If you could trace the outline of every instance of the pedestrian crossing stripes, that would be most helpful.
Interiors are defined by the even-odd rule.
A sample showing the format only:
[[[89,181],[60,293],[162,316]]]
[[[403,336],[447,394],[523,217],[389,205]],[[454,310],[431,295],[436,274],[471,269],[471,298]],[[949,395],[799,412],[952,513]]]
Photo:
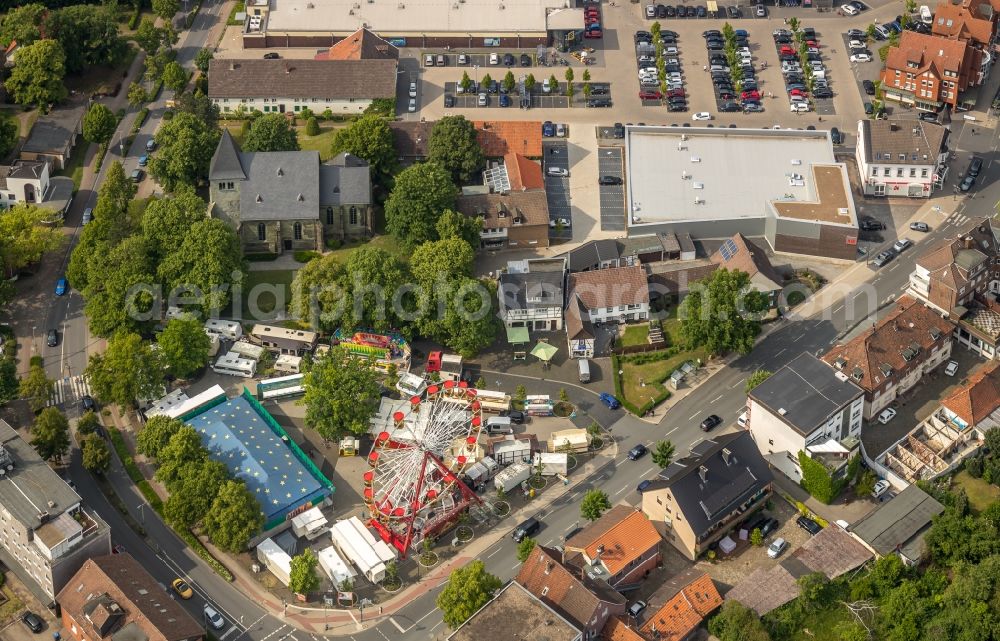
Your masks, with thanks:
[[[59,379],[54,382],[52,395],[46,404],[47,408],[49,406],[61,405],[78,400],[84,396],[92,394],[85,378],[81,375]]]
[[[959,214],[955,213],[946,220],[950,223],[961,226],[965,224],[969,221],[969,217],[963,214]]]

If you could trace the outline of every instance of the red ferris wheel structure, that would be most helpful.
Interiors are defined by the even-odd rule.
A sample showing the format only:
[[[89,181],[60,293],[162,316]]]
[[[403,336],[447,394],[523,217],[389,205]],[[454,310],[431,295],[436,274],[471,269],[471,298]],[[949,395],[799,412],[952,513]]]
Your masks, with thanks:
[[[446,381],[443,385],[431,385],[426,392],[426,398],[412,397],[406,410],[394,412],[392,430],[378,433],[368,458],[370,469],[364,473],[364,501],[370,517],[370,523],[385,541],[398,549],[403,557],[426,537],[435,536],[449,527],[470,505],[482,501],[459,478],[462,472],[475,461],[483,418],[476,390],[463,382]]]

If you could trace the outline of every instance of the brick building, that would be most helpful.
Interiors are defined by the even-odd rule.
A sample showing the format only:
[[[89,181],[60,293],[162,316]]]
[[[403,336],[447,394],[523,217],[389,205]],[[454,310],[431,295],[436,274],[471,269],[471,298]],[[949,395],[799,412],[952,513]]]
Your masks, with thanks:
[[[981,69],[985,52],[965,41],[905,30],[900,37],[899,45],[890,49],[885,64],[881,79],[885,99],[916,106],[919,110],[938,111],[946,105],[954,108],[962,103],[962,92],[979,85],[982,80]]]
[[[615,589],[623,591],[638,585],[661,560],[660,547],[662,539],[647,517],[629,505],[616,505],[591,524],[565,542],[563,556],[564,563],[581,570],[593,578],[602,580]]]

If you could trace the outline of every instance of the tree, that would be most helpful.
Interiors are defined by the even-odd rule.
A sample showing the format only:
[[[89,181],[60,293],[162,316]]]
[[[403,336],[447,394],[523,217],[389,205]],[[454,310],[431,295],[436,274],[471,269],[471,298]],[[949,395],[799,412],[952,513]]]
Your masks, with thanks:
[[[437,163],[451,174],[454,181],[466,183],[485,166],[485,157],[478,140],[476,130],[472,123],[463,116],[444,116],[434,124],[428,144],[428,160]]]
[[[480,81],[480,91],[484,91],[488,89],[492,84],[493,80],[490,74],[486,72]]]
[[[682,303],[679,312],[682,336],[690,347],[704,346],[711,354],[720,354],[730,350],[742,354],[749,353],[760,330],[759,316],[767,310],[769,303],[766,295],[752,288],[749,277],[744,271],[723,269],[716,270],[710,277],[696,283]]]
[[[83,121],[83,136],[88,142],[97,143],[106,143],[110,140],[116,129],[118,124],[117,119],[110,109],[101,103],[93,103],[85,115]]]
[[[305,134],[309,136],[316,136],[320,134],[320,129],[317,118],[315,116],[311,116],[307,119],[305,131]]]
[[[15,360],[9,356],[5,358],[0,358],[0,405],[7,403],[17,397],[19,384],[17,376],[17,366]]]
[[[529,74],[526,76],[524,85],[526,90],[529,94],[533,90],[537,83],[536,79],[533,74]]]
[[[454,629],[458,627],[490,600],[502,584],[499,578],[487,572],[484,563],[479,559],[451,572],[447,584],[436,599],[436,605],[441,610],[445,624]]]
[[[123,60],[128,50],[127,44],[119,33],[118,22],[118,12],[107,5],[95,5],[75,4],[47,13],[44,27],[45,37],[58,41],[64,53],[66,72],[76,74],[88,68],[101,65],[112,66]],[[21,51],[18,51],[18,62],[20,63]]]
[[[726,600],[717,614],[709,620],[708,625],[709,632],[721,641],[770,641],[770,637],[759,617],[753,610],[734,600]]]
[[[829,504],[837,497],[847,481],[846,477],[835,479],[831,476],[830,472],[823,463],[808,456],[804,451],[799,451],[798,458],[802,474],[801,486],[815,498],[825,504]]]
[[[154,14],[163,19],[165,23],[169,24],[180,9],[180,4],[179,0],[152,0],[152,7]]]
[[[443,240],[454,238],[459,238],[465,241],[471,248],[480,247],[480,233],[482,229],[482,219],[478,217],[474,218],[447,208],[441,215],[435,225],[438,238]]]
[[[54,40],[40,40],[30,45],[20,47],[17,53],[17,63],[4,83],[8,92],[18,104],[45,106],[60,102],[67,96],[68,91],[63,82],[66,73],[64,53],[60,44]]]
[[[475,382],[475,387],[478,389],[485,389],[487,384],[485,379],[481,374],[480,376]]]
[[[208,217],[192,225],[175,251],[166,256],[159,266],[158,275],[167,289],[182,288],[191,293],[193,299],[199,300],[203,311],[213,317],[229,305],[232,292],[228,285],[242,280],[245,272],[240,242],[233,229],[220,219]]]
[[[264,524],[264,520],[259,503],[248,489],[243,481],[229,480],[222,484],[210,509],[203,519],[203,526],[214,544],[226,551],[234,553],[243,552],[250,538],[257,533]]]
[[[110,468],[111,460],[110,450],[103,439],[96,434],[88,434],[80,441],[83,467],[92,473],[102,475]]]
[[[158,458],[161,451],[169,442],[172,436],[185,426],[184,422],[179,419],[161,415],[157,415],[149,418],[136,437],[137,452],[141,454],[154,459]]]
[[[15,274],[23,268],[40,260],[45,253],[58,249],[65,240],[61,228],[43,224],[51,215],[51,211],[34,205],[22,203],[0,212],[0,248],[0,261],[9,273]]]
[[[754,528],[750,535],[750,541],[753,546],[758,547],[762,546],[764,541],[763,533],[761,532],[760,528]]]
[[[866,469],[865,471],[861,473],[854,487],[855,494],[860,497],[869,497],[874,491],[874,487],[876,482],[876,478],[874,474],[871,470]]]
[[[516,81],[514,75],[512,71],[508,70],[503,79],[501,84],[505,92],[508,93],[512,92],[516,85]]]
[[[52,462],[60,462],[62,458],[69,450],[70,445],[69,434],[69,425],[65,416],[56,407],[49,407],[42,410],[37,417],[31,430],[32,436],[31,444],[42,459]]]
[[[316,571],[318,560],[311,548],[307,547],[302,554],[293,557],[290,563],[289,582],[288,586],[293,593],[305,595],[319,589],[320,579]]]
[[[76,428],[77,433],[82,437],[95,433],[100,425],[100,421],[96,413],[92,410],[88,410],[82,414],[77,423]]]
[[[566,81],[566,85],[565,94],[570,97],[572,97],[574,93],[574,84],[573,86],[574,73],[572,68],[567,68],[565,74]]]
[[[347,279],[351,292],[351,306],[346,320],[353,326],[370,327],[387,332],[395,324],[393,315],[390,308],[393,297],[404,278],[402,266],[395,256],[380,248],[366,245],[353,253],[347,261]]]
[[[48,11],[45,5],[38,3],[34,3],[16,7],[11,7],[3,17],[0,27],[0,45],[6,47],[16,41],[21,47],[31,44],[41,37],[41,26]]]
[[[526,387],[523,385],[518,385],[515,390],[515,399],[520,401],[524,401],[526,399],[527,393]]]
[[[587,492],[584,496],[580,503],[581,515],[585,518],[591,521],[595,521],[608,509],[612,506],[607,495],[604,491],[594,489]]]
[[[108,167],[94,210],[94,220],[83,228],[77,245],[73,250],[66,273],[71,285],[81,291],[86,291],[92,276],[91,266],[96,260],[98,265],[113,248],[131,235],[134,229],[134,223],[130,217],[129,206],[136,189],[119,162],[114,162]],[[103,274],[94,277],[95,282],[100,281]]]
[[[127,93],[128,104],[132,107],[139,107],[148,101],[147,92],[141,83],[136,82],[132,82],[129,86]]]
[[[214,53],[212,49],[208,48],[201,48],[195,56],[195,67],[204,74],[207,74],[209,69],[210,63],[214,57]]]
[[[21,379],[19,386],[19,393],[21,397],[27,400],[32,411],[37,413],[43,409],[51,398],[54,387],[53,381],[48,378],[44,369],[40,364],[32,364],[27,375]]]
[[[174,191],[180,184],[195,185],[198,180],[206,178],[210,162],[220,136],[220,132],[190,113],[177,113],[174,118],[163,122],[155,134],[155,140],[160,150],[149,162],[150,173],[169,191]]]
[[[108,337],[120,330],[141,332],[148,328],[149,323],[138,320],[144,314],[149,312],[154,302],[151,292],[137,292],[132,296],[135,287],[144,288],[155,282],[153,265],[146,240],[140,236],[131,236],[116,246],[94,254],[88,262],[88,279],[83,291],[85,299],[84,311],[88,319],[91,332],[102,337]]]
[[[653,462],[663,469],[667,468],[671,463],[675,454],[675,447],[671,441],[667,440],[657,442],[656,446],[651,455]]]
[[[175,97],[175,111],[178,113],[183,112],[191,114],[204,122],[211,129],[216,129],[219,116],[219,107],[213,103],[211,99],[200,89],[196,89],[191,92],[186,92]]]
[[[321,259],[309,261],[296,272],[291,287],[291,299],[289,311],[293,318],[328,331],[339,328],[351,299],[346,283],[348,271],[335,254],[329,254]]]
[[[370,114],[361,116],[349,126],[337,131],[334,136],[332,150],[334,154],[346,152],[363,159],[369,163],[373,181],[383,186],[387,184],[397,165],[397,155],[394,145],[392,132],[388,124],[388,120],[382,116]]]
[[[163,84],[177,93],[182,92],[186,86],[189,80],[188,74],[180,64],[175,61],[168,62],[163,70],[162,77]]]
[[[582,75],[582,81],[586,82],[590,82],[591,80],[591,75],[589,69],[584,69],[584,71]]]
[[[180,530],[189,529],[202,520],[210,508],[220,487],[229,479],[228,469],[223,462],[206,459],[190,464],[181,471],[180,476],[174,483],[169,499],[164,505],[164,515],[167,521]]]
[[[410,271],[414,278],[426,288],[443,280],[449,280],[459,276],[471,276],[473,270],[474,254],[471,246],[463,240],[456,238],[443,239],[445,240],[430,241],[422,244],[413,251],[410,258]]]
[[[536,545],[536,541],[530,537],[526,537],[518,544],[517,553],[517,557],[520,562],[525,562],[528,558]]]
[[[178,242],[186,238],[193,226],[206,218],[207,206],[206,202],[196,194],[193,188],[185,185],[180,187],[170,198],[160,198],[152,200],[147,205],[141,221],[141,230],[151,256],[158,262],[178,249]]]
[[[745,385],[745,391],[747,394],[770,377],[774,373],[770,371],[761,369],[762,370],[757,370],[749,376]]]
[[[211,340],[205,332],[201,322],[192,318],[170,320],[157,338],[157,343],[159,347],[168,371],[176,377],[182,379],[186,379],[196,373],[204,367],[209,358],[209,351],[211,347]]]
[[[386,225],[389,232],[403,243],[411,247],[435,238],[435,225],[441,215],[446,209],[454,209],[457,191],[448,172],[434,161],[414,165],[404,170],[397,175],[393,189],[385,205]]]
[[[296,151],[300,149],[296,131],[291,125],[289,120],[281,114],[265,114],[253,119],[248,134],[244,137],[242,147],[244,151],[253,152],[286,151]]]
[[[208,452],[203,446],[200,435],[193,427],[185,425],[176,431],[160,451],[157,459],[159,466],[155,474],[156,479],[163,483],[171,493],[175,492],[187,471],[193,467],[199,465],[208,460]]]
[[[379,397],[379,388],[376,373],[367,360],[356,357],[339,347],[334,347],[325,355],[315,360],[312,369],[304,378],[306,414],[306,424],[315,429],[325,440],[334,441],[344,434],[363,434],[369,430],[369,420],[376,410],[373,401]]]
[[[560,402],[568,402],[569,398],[567,390],[563,387],[559,389],[558,395]]]
[[[5,158],[13,151],[19,139],[19,125],[16,119],[4,115],[0,117],[0,159]]]
[[[169,42],[170,37],[167,30],[156,26],[153,21],[147,18],[143,18],[132,37],[147,54],[152,55],[158,52],[165,44]]]
[[[94,395],[103,402],[124,406],[133,405],[139,398],[155,398],[162,394],[164,370],[159,353],[143,340],[139,334],[127,332],[119,332],[110,339],[105,353],[92,355],[85,372]]]

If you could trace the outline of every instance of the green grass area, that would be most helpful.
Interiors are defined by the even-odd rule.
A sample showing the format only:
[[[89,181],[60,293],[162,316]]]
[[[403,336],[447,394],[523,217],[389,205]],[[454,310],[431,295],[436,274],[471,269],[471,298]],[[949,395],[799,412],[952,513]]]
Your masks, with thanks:
[[[250,306],[251,296],[253,294],[256,309],[261,315],[273,313],[280,302],[286,308],[291,298],[291,285],[295,272],[291,270],[269,270],[265,271],[249,271],[243,285],[243,297],[242,306],[244,317],[253,319],[257,319],[257,315],[253,313]],[[260,285],[269,285],[279,289],[281,293],[276,296],[275,292],[270,290],[253,293],[254,288]]]
[[[993,503],[1000,499],[1000,487],[986,482],[984,480],[973,477],[963,470],[954,476],[954,481],[956,485],[964,489],[968,497],[970,507],[974,512],[978,513],[983,511]]]
[[[8,584],[3,586],[0,590],[7,599],[0,608],[0,622],[5,622],[12,621],[15,616],[22,610],[23,604]]]
[[[335,132],[344,125],[335,126],[328,124],[320,127],[320,133],[315,136],[307,136],[304,132],[304,126],[298,128],[298,135],[300,146],[302,150],[314,150],[319,152],[322,161],[326,161],[334,155],[331,150]]]
[[[625,398],[638,408],[663,394],[667,389],[666,384],[652,382],[662,379],[665,374],[674,370],[687,361],[699,359],[703,362],[707,359],[707,353],[701,349],[682,352],[664,359],[642,364],[631,363],[626,361],[621,362],[622,376],[622,391]]]
[[[351,255],[361,247],[366,246],[376,247],[382,249],[398,258],[402,262],[407,263],[409,259],[409,253],[393,236],[386,234],[377,236],[368,241],[364,242],[357,241],[348,243],[338,249],[328,253],[327,255],[334,255],[336,260],[343,263],[347,261]]]
[[[619,340],[621,347],[627,347],[648,344],[648,325],[645,324],[627,326]]]
[[[235,17],[237,13],[245,12],[245,3],[241,0],[235,3],[231,11],[227,21],[227,25],[232,26],[238,26],[242,24],[242,23],[236,20]]]
[[[684,341],[681,332],[681,322],[678,318],[678,305],[672,305],[668,311],[668,315],[662,319],[661,325],[666,346],[682,345]]]
[[[84,170],[84,161],[90,144],[81,138],[78,143],[74,148],[70,157],[64,168],[56,173],[56,175],[69,177],[73,180],[75,192],[80,189]]]

